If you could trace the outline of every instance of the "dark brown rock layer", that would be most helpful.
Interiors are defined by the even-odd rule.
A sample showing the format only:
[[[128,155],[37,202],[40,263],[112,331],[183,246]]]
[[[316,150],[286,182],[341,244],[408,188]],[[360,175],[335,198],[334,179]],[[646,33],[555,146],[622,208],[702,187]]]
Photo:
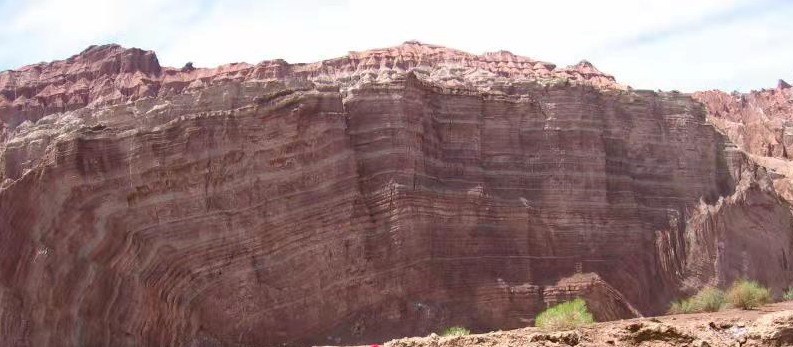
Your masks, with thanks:
[[[0,344],[25,346],[66,345],[262,345],[363,342],[426,333],[451,325],[465,325],[477,331],[522,327],[549,304],[579,295],[589,299],[597,317],[608,319],[663,312],[670,300],[695,287],[752,274],[778,291],[790,283],[791,217],[787,202],[777,195],[765,169],[755,164],[708,123],[702,105],[682,94],[626,91],[586,62],[564,69],[504,52],[476,56],[435,46],[408,43],[395,48],[365,52],[314,64],[290,65],[282,61],[231,65],[214,69],[180,70],[160,67],[152,53],[113,46],[90,49],[65,61],[28,67],[0,75],[3,140],[0,161]],[[787,273],[758,270],[753,265],[768,257]],[[764,235],[757,239],[746,235],[747,229]]]

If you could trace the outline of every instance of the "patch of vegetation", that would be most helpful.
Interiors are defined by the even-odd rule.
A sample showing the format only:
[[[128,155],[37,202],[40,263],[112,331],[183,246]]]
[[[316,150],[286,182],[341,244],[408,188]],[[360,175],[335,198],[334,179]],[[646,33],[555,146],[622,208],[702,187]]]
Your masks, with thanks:
[[[570,84],[570,80],[566,77],[556,77],[552,78],[547,81],[547,85],[553,87],[562,86],[566,86]]]
[[[463,327],[457,326],[453,327],[451,327],[444,330],[441,335],[444,336],[465,336],[470,334],[471,333],[469,329]]]
[[[790,287],[783,295],[783,299],[786,301],[793,301],[793,287]]]
[[[743,280],[735,281],[728,292],[727,297],[728,300],[734,307],[744,309],[753,309],[771,302],[772,298],[770,290],[755,281]]]
[[[669,310],[669,314],[681,314],[703,312],[715,312],[724,308],[726,301],[725,295],[723,291],[712,287],[708,287],[701,290],[696,294],[690,298],[677,301],[672,304]]]
[[[594,319],[592,315],[588,310],[586,303],[583,299],[578,298],[574,300],[561,303],[549,308],[538,315],[535,321],[535,326],[551,330],[570,330],[585,325],[593,323]]]
[[[698,312],[694,308],[689,299],[681,299],[673,302],[667,312],[667,313],[672,315],[677,314],[686,314]]]

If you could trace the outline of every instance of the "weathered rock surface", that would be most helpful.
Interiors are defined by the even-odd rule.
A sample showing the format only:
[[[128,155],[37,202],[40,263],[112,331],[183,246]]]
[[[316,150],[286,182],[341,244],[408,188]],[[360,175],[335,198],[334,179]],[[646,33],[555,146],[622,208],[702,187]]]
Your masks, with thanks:
[[[580,346],[655,346],[662,347],[687,346],[702,347],[706,346],[719,347],[745,346],[750,347],[769,347],[788,346],[793,344],[793,301],[762,308],[758,311],[729,310],[724,312],[635,319],[594,324],[574,330],[550,332],[535,328],[530,328],[477,335],[448,337],[433,336],[398,339],[385,343],[384,347],[465,347],[482,346],[495,347],[524,346],[531,347],[538,346],[557,347]]]
[[[734,93],[729,94],[721,91],[709,91],[694,93],[693,97],[707,106],[709,117],[709,121],[716,126],[735,143],[750,153],[755,155],[790,159],[790,151],[793,144],[793,89],[784,81],[780,80],[777,88],[751,92],[746,94]]]
[[[453,87],[476,85],[486,89],[495,83],[542,80],[567,83],[580,83],[621,89],[612,76],[601,72],[585,61],[570,67],[558,69],[552,64],[518,56],[506,51],[475,55],[438,46],[408,42],[397,47],[352,53],[345,57],[309,64],[289,64],[282,60],[265,61],[258,64],[234,63],[210,69],[174,68],[161,67],[154,52],[137,49],[126,49],[117,45],[93,46],[66,60],[25,66],[17,70],[0,72],[0,117],[6,125],[15,126],[25,120],[36,120],[47,114],[74,110],[82,107],[111,105],[153,97],[168,97],[222,83],[290,78],[295,79],[312,79],[319,83],[352,84],[387,80],[411,70],[432,72],[434,82]]]
[[[313,64],[289,64],[283,61],[228,65],[210,69],[160,67],[154,53],[115,46],[93,47],[65,61],[34,65],[0,75],[0,345],[40,346],[85,345],[292,345],[378,341],[393,337],[425,334],[452,325],[465,325],[477,331],[524,327],[548,304],[583,295],[601,320],[664,312],[670,300],[697,287],[750,275],[769,284],[777,294],[791,282],[791,211],[784,195],[776,191],[788,177],[755,161],[707,122],[704,107],[687,95],[627,90],[586,62],[565,69],[502,51],[480,56],[412,41],[398,47],[362,52]]]

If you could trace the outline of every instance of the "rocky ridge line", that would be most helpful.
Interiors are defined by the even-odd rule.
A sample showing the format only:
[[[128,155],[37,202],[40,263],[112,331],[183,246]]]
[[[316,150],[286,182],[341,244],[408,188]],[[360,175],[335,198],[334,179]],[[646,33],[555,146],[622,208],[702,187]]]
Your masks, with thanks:
[[[741,148],[754,155],[777,158],[791,159],[793,142],[793,89],[786,81],[780,80],[776,88],[753,91],[744,94],[735,92],[731,93],[716,90],[697,92],[692,95],[697,100],[704,104],[708,112],[708,121],[716,126]]]
[[[360,82],[382,82],[408,70],[414,70],[426,78],[450,87],[465,88],[484,88],[495,80],[508,81],[559,81],[588,84],[606,88],[622,88],[612,76],[602,73],[587,61],[565,68],[502,51],[477,55],[439,46],[410,41],[398,46],[351,53],[346,56],[307,64],[290,64],[280,59],[264,61],[254,65],[246,63],[234,63],[211,68],[193,68],[190,63],[183,68],[161,67],[155,53],[135,48],[127,49],[117,45],[92,46],[80,53],[64,60],[25,66],[18,69],[0,72],[0,120],[12,128],[25,120],[36,120],[48,114],[87,107],[115,104],[147,98],[166,97],[228,81],[303,79],[334,84],[350,85]]]

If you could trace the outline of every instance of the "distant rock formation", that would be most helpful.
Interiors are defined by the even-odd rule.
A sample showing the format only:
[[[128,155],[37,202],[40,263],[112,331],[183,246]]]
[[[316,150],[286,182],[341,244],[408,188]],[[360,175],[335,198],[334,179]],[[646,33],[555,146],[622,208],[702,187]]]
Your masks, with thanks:
[[[793,142],[793,89],[785,87],[786,83],[780,80],[777,89],[768,89],[742,94],[736,93],[730,94],[720,91],[710,91],[693,93],[694,98],[702,102],[707,108],[710,120],[715,125],[735,143],[750,153],[761,156],[790,159],[792,154],[791,149]]]
[[[451,325],[464,325],[478,331],[523,327],[550,304],[578,296],[586,297],[597,318],[608,319],[664,313],[670,301],[706,285],[721,285],[741,276],[766,282],[777,294],[793,281],[793,239],[786,137],[777,130],[790,118],[790,88],[738,96],[713,91],[691,95],[630,90],[586,61],[564,68],[504,51],[475,55],[438,46],[409,42],[395,47],[366,51],[310,64],[290,64],[282,60],[231,64],[209,69],[161,67],[154,52],[96,45],[66,60],[27,66],[0,75],[0,345],[59,346],[102,345],[264,345],[351,344],[432,332]],[[747,133],[749,122],[761,131]]]
[[[447,48],[410,41],[397,47],[361,52],[352,52],[345,57],[309,64],[289,64],[282,60],[266,61],[253,65],[242,63],[226,65],[210,69],[194,69],[191,63],[180,69],[161,67],[154,52],[137,49],[126,49],[117,45],[92,46],[79,54],[65,60],[26,66],[16,70],[0,72],[0,119],[9,124],[16,125],[27,119],[34,120],[51,113],[69,111],[88,106],[104,106],[147,98],[172,96],[219,82],[293,78],[327,81],[347,79],[366,81],[371,78],[380,79],[414,69],[419,70],[423,67],[446,67],[444,76],[438,76],[436,81],[452,87],[486,85],[493,80],[548,80],[556,78],[565,78],[581,83],[609,87],[619,87],[611,76],[599,72],[590,65],[579,69],[578,66],[557,70],[553,64],[536,61],[504,51],[478,56]],[[477,74],[448,74],[450,68],[477,71]]]
[[[195,67],[194,67],[192,62],[189,62],[185,64],[180,71],[183,72],[189,72],[195,70]]]

